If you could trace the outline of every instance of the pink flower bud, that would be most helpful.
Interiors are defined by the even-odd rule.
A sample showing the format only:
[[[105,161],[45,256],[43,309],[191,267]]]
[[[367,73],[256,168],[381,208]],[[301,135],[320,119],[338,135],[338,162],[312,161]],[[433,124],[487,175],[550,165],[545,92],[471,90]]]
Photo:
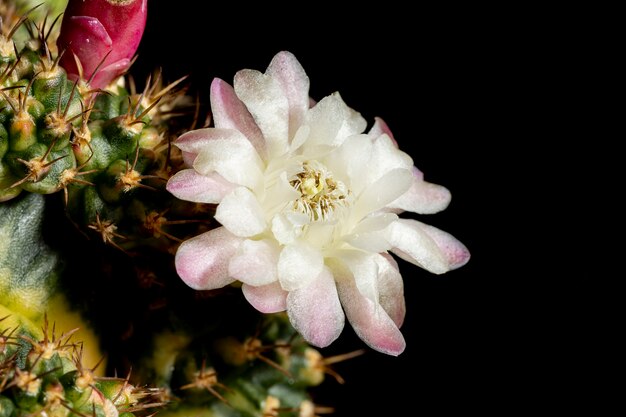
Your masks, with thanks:
[[[90,85],[94,88],[103,88],[125,72],[128,68],[140,42],[145,26],[147,14],[147,0],[69,0],[63,19],[60,36],[57,43],[60,51],[66,50],[61,60],[61,65],[72,78],[80,75],[76,62],[78,58],[82,67],[82,77],[88,81],[93,75]]]

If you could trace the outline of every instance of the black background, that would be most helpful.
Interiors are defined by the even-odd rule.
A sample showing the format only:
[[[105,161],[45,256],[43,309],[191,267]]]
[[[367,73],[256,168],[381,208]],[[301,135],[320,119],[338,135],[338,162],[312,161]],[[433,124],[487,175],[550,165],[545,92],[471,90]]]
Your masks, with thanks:
[[[529,408],[535,401],[553,397],[562,377],[562,355],[549,345],[554,333],[570,330],[565,323],[537,324],[547,288],[542,273],[528,273],[540,249],[513,244],[540,232],[524,217],[538,208],[542,197],[531,180],[517,181],[542,163],[542,151],[533,151],[527,156],[538,120],[547,117],[539,96],[532,107],[527,102],[536,92],[537,73],[545,63],[527,34],[534,29],[516,20],[515,11],[452,6],[428,7],[412,5],[410,10],[388,4],[363,5],[341,12],[338,4],[293,3],[281,8],[262,3],[251,7],[242,3],[150,0],[148,24],[133,72],[139,79],[160,65],[169,81],[187,74],[204,103],[208,103],[208,87],[215,76],[230,82],[236,71],[243,68],[265,69],[276,52],[289,49],[300,60],[311,80],[311,95],[315,100],[338,90],[348,105],[357,110],[371,123],[376,115],[386,119],[402,149],[409,153],[428,180],[448,187],[454,197],[447,211],[419,219],[453,234],[468,246],[473,256],[467,266],[442,276],[431,275],[403,261],[399,262],[405,285],[407,316],[403,329],[408,349],[397,359],[373,352],[334,367],[348,382],[343,386],[330,379],[315,393],[317,403],[336,407],[336,417],[364,416],[445,415],[454,412],[507,413]],[[347,324],[343,334],[324,354],[329,355],[355,350],[363,346]],[[584,313],[573,317],[582,323]],[[549,366],[536,365],[548,359]]]

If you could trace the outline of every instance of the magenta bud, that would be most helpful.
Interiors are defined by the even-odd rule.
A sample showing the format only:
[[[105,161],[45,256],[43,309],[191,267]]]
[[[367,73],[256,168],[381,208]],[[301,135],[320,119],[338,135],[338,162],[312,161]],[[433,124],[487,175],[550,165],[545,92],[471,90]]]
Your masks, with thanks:
[[[82,67],[82,77],[87,80],[91,79],[90,86],[94,88],[104,88],[127,70],[140,42],[146,24],[147,10],[147,0],[69,0],[62,22],[61,32],[57,44],[60,51],[65,51],[60,63],[72,78],[81,75],[75,60],[79,60]]]

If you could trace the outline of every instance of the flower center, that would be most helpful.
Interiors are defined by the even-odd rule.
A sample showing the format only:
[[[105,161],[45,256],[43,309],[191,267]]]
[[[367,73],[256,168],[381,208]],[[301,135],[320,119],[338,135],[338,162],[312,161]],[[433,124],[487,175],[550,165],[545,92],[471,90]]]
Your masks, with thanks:
[[[331,216],[337,208],[346,206],[348,202],[347,199],[350,193],[342,182],[334,179],[329,171],[323,165],[316,161],[307,161],[302,164],[302,171],[293,176],[290,183],[294,188],[301,193],[301,197],[294,201],[294,210],[307,214],[313,221],[326,220]]]

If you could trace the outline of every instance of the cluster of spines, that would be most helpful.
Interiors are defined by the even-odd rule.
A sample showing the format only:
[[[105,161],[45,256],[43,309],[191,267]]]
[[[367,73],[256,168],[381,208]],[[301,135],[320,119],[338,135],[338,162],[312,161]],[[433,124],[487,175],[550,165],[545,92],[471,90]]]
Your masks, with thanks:
[[[172,173],[172,159],[168,128],[164,122],[178,110],[174,108],[182,91],[176,88],[182,79],[163,88],[160,72],[152,82],[149,76],[142,94],[136,94],[134,82],[130,82],[131,92],[117,84],[106,91],[90,88],[89,83],[95,74],[82,74],[74,81],[69,80],[65,71],[58,64],[62,51],[55,56],[55,49],[48,44],[58,18],[50,24],[32,25],[25,16],[12,22],[5,21],[0,30],[0,167],[0,202],[14,198],[23,191],[44,194],[63,192],[66,206],[72,220],[84,230],[95,230],[104,242],[120,248],[127,235],[176,238],[165,230],[171,223],[163,215],[171,201],[155,192],[165,194],[164,184]],[[31,34],[20,50],[13,39],[22,27],[29,27]],[[140,190],[149,191],[152,195],[140,195]]]
[[[161,367],[169,372],[152,374],[150,379],[158,381],[166,393],[169,404],[159,415],[165,417],[175,417],[192,415],[218,417],[312,417],[332,412],[333,408],[315,405],[307,390],[322,383],[326,374],[332,375],[341,384],[344,380],[331,368],[331,364],[360,355],[364,351],[358,351],[326,359],[316,350],[307,345],[288,323],[288,319],[282,314],[275,314],[265,318],[255,330],[249,334],[238,329],[238,336],[220,335],[221,331],[211,332],[210,337],[196,338],[183,334],[167,333],[156,339],[160,342],[167,340],[180,347],[170,351],[169,357],[163,357],[163,349],[155,349],[161,360],[170,365]]]
[[[55,417],[130,417],[146,415],[154,408],[165,404],[158,402],[160,390],[137,387],[129,383],[129,378],[105,377],[96,376],[95,371],[99,364],[91,368],[86,367],[82,361],[82,344],[70,341],[76,330],[55,337],[54,327],[50,333],[46,321],[43,330],[43,338],[38,338],[22,333],[19,328],[5,329],[0,332],[0,417],[44,416]]]

